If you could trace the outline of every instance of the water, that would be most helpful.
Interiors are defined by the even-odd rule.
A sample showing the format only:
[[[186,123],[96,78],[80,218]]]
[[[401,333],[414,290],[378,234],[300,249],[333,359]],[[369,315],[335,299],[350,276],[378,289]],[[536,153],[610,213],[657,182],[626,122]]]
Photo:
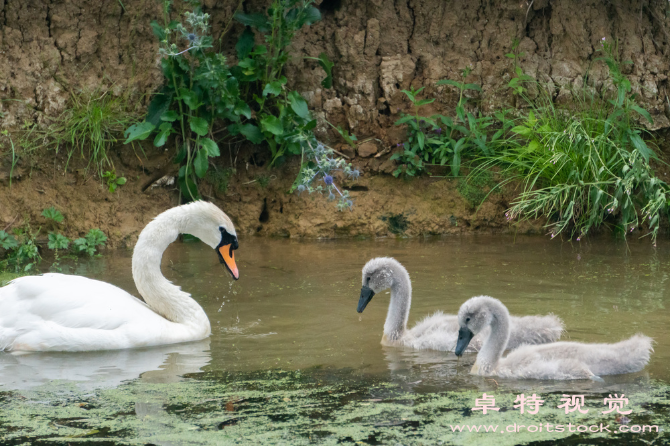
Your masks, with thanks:
[[[7,444],[21,444],[31,437],[54,443],[108,441],[112,444],[285,444],[355,442],[366,444],[448,444],[497,443],[623,441],[642,444],[667,441],[666,433],[618,434],[519,433],[493,437],[492,433],[451,433],[453,424],[574,423],[577,417],[556,408],[563,394],[585,394],[590,413],[579,418],[584,425],[604,423],[619,427],[612,414],[602,415],[604,396],[625,393],[629,401],[631,424],[667,426],[670,373],[670,331],[667,314],[670,244],[661,242],[655,250],[647,240],[625,244],[608,240],[569,245],[541,238],[470,237],[418,240],[299,241],[249,238],[241,240],[237,256],[241,279],[234,284],[211,249],[200,243],[174,243],[163,256],[164,275],[193,295],[209,314],[213,336],[199,343],[119,352],[68,354],[0,355],[0,439]],[[456,359],[453,353],[387,348],[380,344],[389,295],[377,294],[361,316],[356,311],[364,262],[375,256],[393,256],[406,266],[414,283],[409,325],[439,309],[452,314],[470,296],[485,294],[500,298],[514,315],[555,313],[566,322],[566,339],[589,342],[615,342],[641,332],[656,339],[651,363],[640,373],[605,378],[605,382],[492,380],[468,375],[475,355]],[[76,273],[113,283],[137,295],[130,273],[131,252],[118,251],[76,266]],[[537,393],[547,400],[537,416],[521,415],[511,406],[519,393]],[[484,391],[495,396],[501,412],[484,416],[470,410]]]

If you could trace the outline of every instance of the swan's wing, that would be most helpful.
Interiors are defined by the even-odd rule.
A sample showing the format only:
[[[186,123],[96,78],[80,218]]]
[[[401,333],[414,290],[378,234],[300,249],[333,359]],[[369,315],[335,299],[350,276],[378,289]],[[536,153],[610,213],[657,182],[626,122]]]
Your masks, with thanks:
[[[116,346],[128,341],[122,337],[133,335],[120,329],[125,326],[145,326],[160,323],[162,319],[141,301],[123,290],[107,283],[78,276],[58,274],[46,274],[42,276],[33,276],[16,279],[6,286],[0,289],[0,350],[82,350],[84,345],[99,341],[101,336],[114,332],[118,339],[108,339],[109,348],[124,348]]]
[[[587,379],[596,376],[630,373],[642,370],[648,362],[652,351],[652,338],[638,334],[628,339],[614,344],[590,344],[574,342],[559,342],[542,345],[524,345],[513,351],[500,361],[498,368],[501,376],[524,378],[549,379]]]
[[[455,351],[459,327],[457,315],[445,314],[439,311],[426,317],[418,322],[408,333],[406,339],[403,339],[403,345],[417,349],[426,349],[444,351]],[[466,351],[471,352],[478,351],[481,346],[481,340],[488,336],[488,332],[482,333],[473,338]]]
[[[562,355],[558,355],[554,357],[547,357],[539,353],[539,346],[527,345],[523,345],[500,360],[494,374],[503,378],[569,380],[576,379],[591,379],[595,374],[589,369],[588,365],[576,358]],[[555,347],[558,344],[550,344]]]
[[[542,344],[555,342],[559,339],[564,330],[562,319],[552,314],[544,316],[524,316],[522,317],[510,316],[510,337],[507,345],[507,349],[515,349],[524,344]]]
[[[606,344],[596,344],[573,342],[560,342],[539,346],[535,346],[537,353],[545,359],[561,359],[568,358],[575,359],[586,365],[594,374],[599,376],[637,372],[643,369],[647,364],[653,351],[652,344],[653,340],[641,334],[636,334],[630,338],[616,343]]]

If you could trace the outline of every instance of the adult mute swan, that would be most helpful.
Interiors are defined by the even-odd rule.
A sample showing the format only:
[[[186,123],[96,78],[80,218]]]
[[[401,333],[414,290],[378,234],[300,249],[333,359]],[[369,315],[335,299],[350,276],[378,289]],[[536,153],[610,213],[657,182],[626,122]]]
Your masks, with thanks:
[[[119,349],[176,343],[204,339],[210,335],[211,329],[207,315],[202,308],[190,295],[171,283],[161,274],[160,265],[163,252],[182,232],[195,236],[216,250],[218,257],[235,279],[240,278],[233,251],[239,247],[236,232],[230,219],[214,204],[198,201],[170,209],[160,214],[143,229],[134,250],[132,260],[132,273],[136,285],[146,304],[117,286],[75,275],[51,274],[18,278],[0,290],[0,350],[15,352],[30,351],[82,351]]]
[[[460,326],[458,344],[454,354],[461,356],[472,338],[490,326],[490,330],[471,370],[471,374],[509,378],[554,379],[554,380],[585,379],[600,380],[599,376],[637,372],[645,367],[650,357],[652,339],[638,333],[629,339],[613,344],[589,344],[574,342],[560,342],[544,345],[524,345],[502,357],[504,347],[510,335],[510,317],[507,309],[499,300],[486,296],[478,296],[470,299],[461,306],[458,315],[458,321]]]
[[[361,314],[374,295],[389,288],[392,290],[381,345],[392,346],[404,346],[416,349],[428,349],[446,351],[454,351],[457,343],[459,326],[457,316],[443,313],[439,311],[417,323],[412,329],[407,330],[407,323],[411,302],[411,282],[408,272],[397,260],[387,257],[381,257],[368,260],[362,271],[362,287],[357,310]],[[560,338],[563,328],[562,320],[554,315],[511,317],[512,334],[503,347],[514,349],[523,344],[539,344],[553,342]],[[471,341],[468,347],[470,351],[478,351],[487,333],[482,333]]]

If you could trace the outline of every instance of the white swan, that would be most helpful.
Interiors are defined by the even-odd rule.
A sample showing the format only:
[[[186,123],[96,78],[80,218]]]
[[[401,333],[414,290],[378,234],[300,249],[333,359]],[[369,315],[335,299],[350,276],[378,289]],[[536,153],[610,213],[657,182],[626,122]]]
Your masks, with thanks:
[[[471,339],[486,328],[490,326],[490,331],[471,370],[471,374],[509,378],[554,379],[554,380],[585,379],[600,380],[599,376],[606,375],[630,373],[642,370],[648,363],[652,349],[652,339],[639,333],[629,339],[613,344],[589,344],[574,342],[560,342],[544,345],[524,345],[502,358],[504,347],[510,334],[510,317],[507,309],[499,300],[486,296],[478,296],[470,299],[461,306],[457,317],[460,325],[458,344],[455,352],[457,356],[461,356]]]
[[[407,330],[407,323],[411,302],[411,282],[408,272],[397,260],[387,257],[379,257],[368,261],[362,271],[362,288],[357,310],[361,314],[374,295],[389,288],[391,289],[391,296],[381,345],[394,346],[404,346],[416,349],[428,349],[446,351],[454,351],[457,343],[459,326],[457,316],[443,313],[439,311],[417,323],[412,329]],[[560,338],[563,331],[563,322],[555,315],[512,317],[512,334],[505,347],[512,350],[523,344],[539,344],[553,342]],[[487,333],[482,334],[474,338],[468,347],[470,351],[477,351]]]
[[[233,251],[239,246],[232,221],[217,207],[210,203],[199,201],[167,210],[158,216],[143,229],[135,247],[132,260],[132,272],[135,283],[146,304],[120,288],[107,283],[79,276],[56,274],[18,278],[0,290],[0,350],[15,352],[30,351],[83,351],[119,349],[176,343],[203,339],[209,336],[211,330],[208,318],[202,307],[185,292],[162,276],[160,266],[163,252],[182,232],[194,235],[217,251],[219,258],[235,279],[239,278]]]

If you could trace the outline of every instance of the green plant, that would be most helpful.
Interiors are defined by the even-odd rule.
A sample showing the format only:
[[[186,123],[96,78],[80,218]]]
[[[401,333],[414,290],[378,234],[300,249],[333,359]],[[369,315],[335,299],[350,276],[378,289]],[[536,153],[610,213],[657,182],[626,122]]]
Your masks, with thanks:
[[[259,175],[255,178],[261,188],[265,189],[266,188],[267,188],[271,180],[272,179],[268,176],[264,175]]]
[[[112,171],[107,171],[101,176],[106,182],[108,189],[111,193],[115,192],[118,186],[126,184],[126,177],[116,177],[116,173],[113,169]]]
[[[379,219],[386,223],[388,228],[391,233],[398,235],[402,235],[406,231],[409,226],[409,221],[407,217],[411,214],[408,211],[403,213],[395,214],[391,213],[381,216]]]
[[[4,259],[0,261],[0,271],[11,270],[17,273],[25,273],[31,270],[37,262],[41,259],[36,242],[36,237],[39,230],[33,233],[27,224],[24,228],[15,228],[13,236],[8,234],[4,231],[0,231],[0,247],[6,250],[6,255]]]
[[[355,148],[356,146],[356,142],[358,141],[356,135],[352,134],[351,134],[340,126],[335,127],[332,123],[326,121],[332,128],[336,130],[345,141],[350,147]]]
[[[19,246],[17,240],[11,235],[7,233],[3,230],[0,230],[0,248],[7,250],[11,250],[16,248]]]
[[[591,230],[605,223],[615,223],[626,234],[646,222],[654,244],[660,227],[660,217],[668,211],[669,186],[656,176],[649,163],[652,158],[657,159],[653,149],[645,142],[646,130],[634,120],[638,115],[651,123],[652,119],[649,113],[637,104],[628,79],[622,74],[611,45],[603,41],[603,60],[608,66],[612,83],[616,90],[615,97],[590,95],[585,89],[581,94],[575,94],[576,105],[571,109],[558,108],[552,103],[552,93],[544,88],[538,100],[532,101],[522,94],[532,108],[510,131],[517,137],[508,140],[508,146],[493,158],[491,163],[501,166],[509,179],[521,179],[524,191],[511,205],[507,213],[508,220],[534,218],[543,215],[549,218],[548,224],[552,238],[567,230],[579,240]]]
[[[102,177],[104,166],[113,166],[109,153],[113,145],[117,143],[126,128],[137,119],[136,113],[130,110],[125,97],[116,97],[109,91],[94,90],[71,93],[68,106],[64,112],[51,120],[50,124],[43,128],[33,124],[26,125],[19,143],[27,154],[43,148],[52,149],[58,153],[62,148],[66,151],[68,159],[65,168],[67,168],[72,157],[78,152],[83,159],[88,159],[87,168],[93,166],[97,174]]]
[[[526,93],[526,89],[525,85],[529,82],[535,81],[532,77],[524,73],[519,63],[519,59],[524,56],[525,53],[517,51],[520,42],[516,37],[512,43],[511,52],[504,55],[508,58],[512,59],[514,66],[514,77],[512,77],[508,83],[508,88],[510,88],[514,95],[523,95]]]
[[[57,223],[61,223],[64,219],[64,216],[57,210],[52,205],[52,207],[44,209],[41,215],[47,219],[52,220]]]
[[[89,256],[93,256],[98,248],[103,248],[107,239],[106,235],[99,229],[95,228],[90,230],[85,237],[74,240],[73,244],[76,251],[80,253],[85,253],[89,255]]]
[[[9,187],[11,188],[12,184],[13,172],[16,165],[18,161],[16,151],[13,140],[7,129],[0,131],[0,136],[4,136],[9,142],[11,150],[12,157],[10,170],[9,181]]]
[[[68,238],[59,233],[49,233],[48,238],[48,248],[55,250],[64,250],[68,249],[70,242]]]
[[[273,166],[287,153],[300,154],[316,123],[309,112],[306,101],[296,91],[287,91],[283,68],[289,57],[287,49],[296,31],[320,19],[319,11],[312,6],[312,1],[286,0],[274,0],[267,13],[235,14],[235,19],[247,25],[236,46],[239,63],[230,69],[223,54],[210,51],[213,39],[209,36],[209,17],[193,1],[194,10],[184,14],[186,25],[170,19],[171,0],[163,0],[164,20],[162,25],[152,21],[153,31],[159,39],[165,85],[150,104],[145,122],[135,124],[126,130],[126,143],[147,138],[157,129],[153,144],[160,147],[166,144],[171,134],[178,134],[180,143],[175,161],[181,164],[178,181],[182,194],[193,199],[199,198],[197,183],[208,171],[210,158],[220,156],[219,146],[214,139],[213,127],[217,119],[227,125],[225,138],[232,139],[242,137],[254,144],[266,143],[271,151]],[[323,54],[317,60],[327,73],[324,86],[332,84],[332,65]],[[264,36],[265,44],[256,45],[253,28]],[[180,50],[184,42],[187,49]]]
[[[497,185],[493,178],[493,174],[488,170],[474,169],[467,177],[459,180],[457,187],[458,192],[463,196],[471,207],[477,207],[485,200],[488,195],[494,191]]]
[[[209,170],[206,177],[207,181],[211,183],[219,192],[226,192],[230,178],[235,173],[235,169],[229,168],[225,168],[221,169],[215,168],[216,169]]]
[[[398,145],[404,151],[395,153],[390,159],[397,160],[402,164],[394,171],[394,176],[404,175],[413,176],[425,170],[425,164],[443,166],[449,163],[451,170],[451,175],[455,177],[459,175],[463,156],[472,156],[478,153],[488,156],[493,153],[493,147],[504,133],[504,129],[499,129],[489,138],[486,129],[494,123],[490,117],[478,116],[466,110],[467,97],[463,94],[468,90],[481,91],[480,87],[476,84],[464,82],[472,70],[466,68],[462,73],[462,81],[446,80],[437,81],[437,85],[450,85],[458,90],[459,97],[455,111],[456,116],[452,118],[438,114],[428,117],[420,115],[420,108],[433,102],[436,99],[418,99],[417,95],[422,91],[424,87],[417,90],[412,89],[403,91],[413,104],[414,110],[413,115],[403,115],[394,125],[407,125],[407,142]]]

